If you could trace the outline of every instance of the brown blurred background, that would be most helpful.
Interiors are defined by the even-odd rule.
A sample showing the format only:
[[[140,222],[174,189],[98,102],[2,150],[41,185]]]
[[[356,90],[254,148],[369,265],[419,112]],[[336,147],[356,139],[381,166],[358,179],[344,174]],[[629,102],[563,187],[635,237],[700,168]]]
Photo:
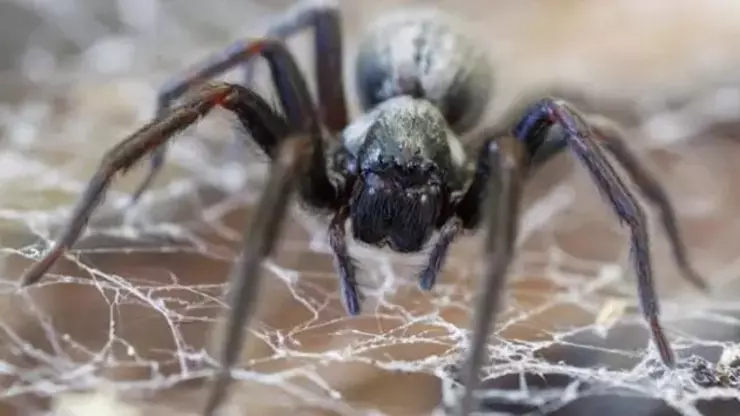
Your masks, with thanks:
[[[1,132],[0,167],[0,238],[2,253],[0,356],[4,409],[7,414],[196,414],[204,399],[204,378],[212,374],[212,353],[226,306],[220,296],[266,165],[237,143],[227,117],[215,115],[174,144],[165,173],[136,209],[125,211],[128,195],[145,171],[139,168],[117,182],[82,242],[39,286],[19,292],[14,281],[61,226],[104,150],[152,116],[155,88],[171,75],[242,36],[255,35],[292,2],[225,1],[37,1],[0,1]],[[345,82],[353,92],[353,57],[359,34],[376,16],[400,5],[433,5],[460,17],[489,53],[496,72],[489,121],[494,121],[516,95],[528,90],[556,91],[591,111],[600,111],[625,123],[633,146],[667,188],[677,208],[694,263],[715,289],[710,297],[698,294],[678,276],[660,227],[652,222],[655,270],[663,307],[663,320],[682,358],[696,353],[714,361],[740,336],[736,312],[740,198],[735,197],[738,150],[735,119],[740,112],[738,25],[740,6],[735,1],[581,1],[378,1],[342,3],[347,63]],[[404,258],[354,245],[352,251],[362,266],[361,286],[366,294],[363,316],[347,318],[336,294],[337,283],[323,235],[327,222],[294,209],[277,255],[265,264],[260,305],[225,414],[428,414],[440,403],[442,368],[456,361],[469,317],[480,247],[478,236],[461,237],[434,292],[422,293],[413,277],[425,257]],[[523,239],[496,337],[494,356],[504,363],[486,369],[491,379],[557,370],[562,374],[579,374],[579,368],[606,367],[607,373],[593,373],[594,380],[618,384],[651,401],[645,406],[619,409],[624,414],[729,414],[696,395],[665,405],[658,400],[672,395],[665,385],[626,371],[643,364],[647,337],[636,306],[626,235],[583,172],[564,154],[535,176],[529,186],[522,227]],[[607,305],[626,304],[621,321],[599,338],[597,318]],[[310,75],[309,42],[302,36],[290,42]],[[560,404],[548,409],[565,414],[588,414],[596,410]]]

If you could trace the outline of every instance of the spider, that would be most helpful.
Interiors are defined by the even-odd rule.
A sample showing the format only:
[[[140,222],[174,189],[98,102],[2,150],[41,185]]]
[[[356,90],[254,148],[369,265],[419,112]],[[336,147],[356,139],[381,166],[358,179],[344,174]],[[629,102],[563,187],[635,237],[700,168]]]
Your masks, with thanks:
[[[676,359],[659,321],[659,311],[653,281],[645,213],[605,156],[604,148],[619,162],[646,198],[658,209],[676,261],[684,277],[697,287],[708,288],[691,266],[680,234],[674,210],[662,187],[629,150],[617,125],[602,116],[583,114],[567,101],[552,97],[522,99],[499,124],[468,140],[461,140],[481,119],[491,94],[492,67],[476,44],[438,13],[396,13],[382,18],[372,27],[359,48],[356,71],[357,91],[365,114],[349,122],[343,75],[341,17],[337,3],[325,2],[302,3],[269,29],[266,36],[236,43],[165,85],[160,91],[156,118],[106,152],[64,230],[49,251],[20,278],[23,286],[39,281],[56,260],[77,240],[115,175],[126,171],[149,154],[151,162],[149,171],[134,195],[134,200],[147,188],[164,163],[167,142],[218,106],[230,112],[271,160],[267,184],[245,231],[242,250],[230,274],[230,317],[219,358],[221,364],[203,413],[210,416],[223,401],[230,381],[229,371],[234,365],[260,288],[259,266],[273,252],[294,191],[306,206],[329,217],[328,239],[333,252],[343,304],[350,315],[361,313],[361,296],[357,289],[356,269],[347,248],[346,224],[350,221],[353,239],[370,245],[387,246],[400,253],[418,252],[430,246],[428,262],[418,275],[421,289],[432,290],[451,243],[466,230],[485,229],[483,268],[480,295],[475,303],[471,339],[463,379],[466,392],[461,403],[461,413],[466,414],[483,360],[484,348],[499,307],[517,235],[520,198],[526,177],[555,155],[567,149],[582,163],[621,222],[629,228],[640,303],[663,363],[672,368]],[[281,108],[275,108],[245,84],[213,81],[228,70],[241,67],[248,82],[257,57],[266,60]],[[317,94],[315,103],[304,78],[285,42],[292,34],[313,29]]]

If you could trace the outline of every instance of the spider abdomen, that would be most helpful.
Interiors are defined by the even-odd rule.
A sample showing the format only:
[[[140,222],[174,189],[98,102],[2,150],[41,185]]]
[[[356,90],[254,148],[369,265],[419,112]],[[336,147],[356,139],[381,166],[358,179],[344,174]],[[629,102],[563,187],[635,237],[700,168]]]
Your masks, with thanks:
[[[427,99],[440,109],[452,129],[459,133],[472,127],[481,117],[489,98],[491,78],[491,69],[485,56],[477,46],[443,14],[433,11],[407,11],[388,15],[375,23],[360,46],[357,60],[356,75],[359,96],[365,109],[369,109],[391,98],[404,95]]]

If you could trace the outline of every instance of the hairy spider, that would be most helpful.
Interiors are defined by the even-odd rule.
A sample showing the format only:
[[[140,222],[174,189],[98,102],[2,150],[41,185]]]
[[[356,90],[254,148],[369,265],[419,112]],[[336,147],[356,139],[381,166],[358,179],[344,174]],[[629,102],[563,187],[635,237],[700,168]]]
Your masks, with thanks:
[[[569,149],[586,168],[622,223],[629,227],[640,303],[663,362],[672,368],[675,358],[661,326],[653,281],[645,214],[602,152],[602,145],[625,169],[647,199],[657,207],[681,272],[695,286],[707,288],[688,261],[673,209],[664,190],[629,151],[618,128],[604,117],[583,115],[567,102],[554,98],[527,99],[516,105],[501,126],[489,129],[465,149],[458,138],[480,121],[490,94],[491,67],[476,45],[435,13],[408,13],[392,15],[375,24],[359,49],[356,74],[357,89],[366,114],[349,123],[342,80],[343,58],[338,5],[327,2],[302,4],[269,30],[267,37],[237,43],[164,86],[160,92],[157,118],[113,147],[102,160],[61,236],[50,250],[21,278],[24,285],[35,283],[78,238],[113,177],[151,153],[151,170],[133,198],[137,198],[161,168],[167,141],[218,106],[232,112],[272,161],[268,182],[244,235],[243,249],[231,273],[230,318],[220,357],[221,367],[204,412],[210,416],[224,399],[230,378],[259,289],[259,266],[275,246],[292,191],[297,191],[305,205],[331,216],[328,239],[333,250],[344,305],[352,316],[361,313],[354,266],[347,249],[345,226],[349,220],[355,240],[405,253],[421,251],[436,232],[427,265],[419,274],[421,288],[432,289],[452,241],[464,231],[485,226],[484,272],[474,312],[472,338],[463,379],[467,392],[461,403],[465,414],[483,359],[484,346],[498,310],[516,238],[520,198],[525,177],[563,149]],[[246,79],[257,56],[266,59],[283,111],[272,108],[265,99],[244,85],[210,81],[228,70],[242,66]],[[318,100],[315,105],[295,60],[283,40],[303,28],[314,30]]]

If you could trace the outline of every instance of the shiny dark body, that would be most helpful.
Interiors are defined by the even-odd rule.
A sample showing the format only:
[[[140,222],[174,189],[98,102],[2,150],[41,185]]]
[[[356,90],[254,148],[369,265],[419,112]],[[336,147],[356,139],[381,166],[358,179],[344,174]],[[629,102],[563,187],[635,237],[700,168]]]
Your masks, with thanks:
[[[485,360],[485,345],[500,305],[517,236],[519,204],[525,177],[539,165],[567,148],[586,169],[621,222],[629,228],[641,306],[663,362],[671,368],[676,360],[662,329],[652,275],[646,220],[641,207],[604,156],[602,146],[621,164],[647,199],[658,209],[682,275],[699,288],[706,285],[690,266],[671,205],[662,187],[629,151],[619,129],[604,117],[583,115],[565,101],[539,96],[516,103],[503,121],[463,145],[458,138],[480,121],[491,92],[492,70],[476,43],[448,23],[444,13],[414,11],[386,16],[370,30],[359,50],[356,80],[364,114],[350,123],[344,91],[341,17],[334,1],[301,3],[268,31],[268,37],[246,42],[238,42],[166,84],[161,90],[156,118],[108,151],[90,182],[69,223],[52,248],[22,278],[23,285],[37,282],[61,255],[75,243],[115,175],[126,170],[146,156],[152,155],[151,170],[134,196],[135,201],[161,169],[167,142],[218,106],[233,113],[242,127],[272,160],[268,182],[245,231],[242,252],[230,275],[229,302],[231,308],[217,376],[204,413],[210,416],[224,399],[231,369],[236,362],[260,288],[260,265],[275,249],[292,195],[297,193],[306,208],[331,217],[328,235],[338,273],[341,299],[350,315],[360,314],[361,297],[356,282],[356,268],[348,250],[346,228],[350,223],[355,240],[405,253],[416,252],[429,247],[429,260],[418,276],[421,289],[432,289],[451,244],[463,231],[484,228],[483,271],[473,317],[471,341],[464,370],[465,395],[461,400],[461,413],[470,411],[470,392],[475,388],[479,371]],[[305,28],[314,32],[317,97],[315,103],[294,57],[282,40]],[[249,87],[254,58],[265,58],[282,108],[276,109]],[[245,70],[244,84],[210,81],[233,67]]]

